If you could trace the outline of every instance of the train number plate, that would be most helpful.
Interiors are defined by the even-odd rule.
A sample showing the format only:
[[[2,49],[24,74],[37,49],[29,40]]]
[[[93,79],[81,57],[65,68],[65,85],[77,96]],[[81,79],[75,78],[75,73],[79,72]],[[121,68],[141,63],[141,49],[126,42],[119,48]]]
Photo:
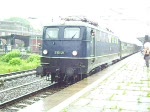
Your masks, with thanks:
[[[54,51],[54,54],[61,55],[65,54],[65,52],[63,51]]]

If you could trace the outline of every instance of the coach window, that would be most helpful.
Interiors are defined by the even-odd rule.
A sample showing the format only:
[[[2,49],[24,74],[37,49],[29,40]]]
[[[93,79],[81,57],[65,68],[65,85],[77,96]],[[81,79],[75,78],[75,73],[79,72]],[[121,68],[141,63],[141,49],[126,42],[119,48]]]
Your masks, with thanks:
[[[59,30],[58,28],[47,28],[46,31],[46,38],[49,39],[57,39],[58,38],[58,34]]]
[[[71,39],[75,38],[79,38],[80,36],[80,28],[65,28],[64,33],[64,38],[69,38]]]

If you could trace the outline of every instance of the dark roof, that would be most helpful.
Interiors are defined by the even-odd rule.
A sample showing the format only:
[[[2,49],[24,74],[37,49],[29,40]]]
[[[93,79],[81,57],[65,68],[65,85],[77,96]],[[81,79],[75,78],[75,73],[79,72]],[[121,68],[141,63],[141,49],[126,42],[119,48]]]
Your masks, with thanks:
[[[146,37],[138,37],[137,39],[140,41],[144,44],[146,42],[150,42],[150,36],[146,35],[144,36]]]

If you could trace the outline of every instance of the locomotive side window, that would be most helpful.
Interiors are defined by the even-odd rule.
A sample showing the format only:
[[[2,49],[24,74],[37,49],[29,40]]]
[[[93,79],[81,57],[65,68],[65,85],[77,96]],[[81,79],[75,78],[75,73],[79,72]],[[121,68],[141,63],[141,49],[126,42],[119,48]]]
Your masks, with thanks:
[[[58,38],[58,34],[59,30],[58,28],[47,28],[46,31],[46,38],[49,39],[57,39]]]
[[[106,33],[102,31],[101,34],[101,42],[106,42]]]
[[[109,43],[111,43],[111,35],[110,34],[108,35]]]
[[[106,34],[105,32],[105,42],[108,42],[109,41],[108,36],[107,32]]]
[[[96,40],[99,41],[100,41],[100,31],[98,30],[96,30]]]
[[[116,40],[114,36],[112,36],[111,40],[111,44],[112,42],[114,44]]]
[[[65,28],[64,33],[64,38],[69,38],[71,39],[75,38],[79,38],[80,36],[80,28]]]
[[[116,44],[118,44],[118,38],[116,36]]]

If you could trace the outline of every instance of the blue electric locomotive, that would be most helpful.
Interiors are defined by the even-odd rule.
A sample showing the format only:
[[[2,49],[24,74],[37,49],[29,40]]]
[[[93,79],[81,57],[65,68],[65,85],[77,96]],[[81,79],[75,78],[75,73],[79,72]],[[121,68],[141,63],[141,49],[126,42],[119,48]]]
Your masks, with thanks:
[[[45,26],[43,30],[42,45],[42,55],[41,59],[42,65],[42,73],[46,75],[46,74],[50,74],[51,76],[51,81],[61,82],[63,81],[68,83],[69,81],[73,82],[77,80],[79,80],[85,77],[91,73],[93,71],[98,69],[103,66],[107,66],[108,63],[112,63],[117,61],[120,60],[121,56],[121,43],[117,36],[113,33],[107,29],[103,29],[99,27],[96,23],[91,22],[84,18],[79,20],[67,19],[61,23],[59,24],[54,24],[49,26]]]

